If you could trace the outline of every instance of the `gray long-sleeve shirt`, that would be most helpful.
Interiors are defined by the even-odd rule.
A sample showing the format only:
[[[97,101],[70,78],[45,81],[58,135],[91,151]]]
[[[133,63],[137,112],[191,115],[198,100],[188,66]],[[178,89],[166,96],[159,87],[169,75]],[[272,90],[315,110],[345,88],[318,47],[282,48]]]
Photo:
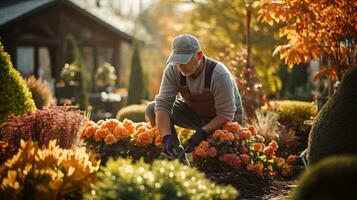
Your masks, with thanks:
[[[214,96],[215,102],[215,107],[217,115],[225,118],[228,120],[232,120],[237,109],[242,109],[241,97],[237,86],[233,76],[225,66],[223,63],[217,61],[217,64],[212,74],[210,89]],[[169,64],[165,68],[161,83],[159,94],[155,98],[156,104],[155,108],[155,112],[161,110],[171,113],[173,104],[179,91],[182,86],[180,84],[180,80],[181,74],[178,68],[173,65]],[[199,74],[199,76],[194,79],[191,77],[186,77],[186,83],[189,90],[192,95],[201,94],[204,90],[204,83],[205,75],[204,70]]]

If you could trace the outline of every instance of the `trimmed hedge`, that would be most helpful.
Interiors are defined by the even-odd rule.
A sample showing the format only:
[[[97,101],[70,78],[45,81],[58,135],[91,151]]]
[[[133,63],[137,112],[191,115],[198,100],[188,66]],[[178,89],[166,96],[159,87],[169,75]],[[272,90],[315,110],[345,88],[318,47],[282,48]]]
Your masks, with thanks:
[[[134,104],[121,108],[118,112],[116,117],[119,121],[123,121],[125,118],[128,119],[132,120],[134,122],[143,122],[147,121],[145,116],[146,104]]]
[[[186,199],[199,200],[204,199],[208,200],[215,199],[236,199],[239,193],[231,186],[224,186],[218,185],[207,179],[203,173],[199,172],[194,168],[182,164],[177,161],[156,160],[152,165],[146,164],[142,160],[133,164],[131,160],[119,159],[117,160],[109,160],[106,165],[98,174],[100,181],[92,186],[92,190],[91,194],[86,195],[84,199],[99,200],[113,199],[147,200],[158,200],[163,199],[167,200],[174,199]]]
[[[315,116],[317,113],[317,107],[309,102],[299,101],[281,100],[283,101],[271,101],[269,107],[267,106],[263,106],[262,111],[265,112],[268,110],[272,110],[278,113],[279,117],[279,122],[285,126],[289,127],[287,128],[292,128],[299,133],[305,133],[307,134],[310,128],[308,125],[304,125],[304,121],[310,119],[310,117]]]
[[[327,199],[351,199],[355,194],[355,188],[356,190],[355,182],[357,179],[357,156],[340,156],[338,157],[330,157],[323,160],[319,162],[314,165],[301,176],[297,183],[298,187],[293,191],[292,196],[294,200],[304,200]]]
[[[34,101],[33,101],[31,93],[27,87],[25,82],[22,78],[19,72],[14,68],[10,59],[10,55],[4,51],[4,48],[0,41],[0,123],[6,121],[8,115],[13,114],[20,115],[25,113],[28,111],[36,111],[36,106]]]
[[[357,125],[356,127],[357,118],[357,67],[354,67],[344,78],[341,83],[340,87],[336,92],[321,109],[314,122],[309,138],[308,158],[310,163],[314,163],[324,158],[332,155],[351,154],[357,154]]]

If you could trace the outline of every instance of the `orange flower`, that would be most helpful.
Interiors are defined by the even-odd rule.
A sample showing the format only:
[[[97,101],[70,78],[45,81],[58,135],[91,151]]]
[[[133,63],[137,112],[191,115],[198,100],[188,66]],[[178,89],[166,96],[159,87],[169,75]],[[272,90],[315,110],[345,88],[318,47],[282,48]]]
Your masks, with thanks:
[[[209,147],[209,143],[206,141],[202,141],[199,145],[198,147],[201,148],[206,151],[206,149],[207,151]]]
[[[113,134],[109,134],[105,137],[104,141],[105,143],[110,145],[111,144],[115,143],[117,141],[114,135]]]
[[[197,147],[196,147],[194,151],[194,155],[205,158],[207,157],[206,151],[204,149]]]
[[[247,167],[246,167],[248,171],[254,171],[255,167],[254,168],[254,164],[248,164]]]
[[[274,155],[275,151],[274,153],[274,148],[272,146],[269,146],[265,147],[263,151],[265,155],[270,156]]]
[[[88,138],[92,137],[95,133],[97,129],[98,128],[94,126],[91,126],[87,127],[84,131],[83,137]]]
[[[217,151],[215,147],[210,147],[207,152],[208,156],[213,157],[215,157],[217,155]]]
[[[216,139],[221,137],[224,133],[221,129],[217,129],[214,133],[213,135],[213,139]]]
[[[258,142],[262,142],[262,144],[265,140],[266,139],[262,136],[257,134],[256,136],[255,134],[256,141]]]
[[[253,125],[249,125],[248,128],[250,130],[252,134],[252,135],[256,135],[257,134],[257,130],[256,129]]]
[[[240,157],[240,161],[241,159],[242,163],[246,165],[249,164],[250,160],[250,157],[246,154],[241,154]]]
[[[270,145],[274,150],[274,151],[278,149],[278,145],[276,141],[274,140],[273,140],[269,143],[269,147]]]
[[[262,143],[254,143],[253,146],[254,150],[258,152],[262,152],[264,148],[265,145]]]
[[[239,137],[239,138],[243,140],[249,139],[253,136],[252,135],[251,131],[247,130],[244,130],[240,132]]]
[[[163,147],[162,142],[163,139],[161,135],[157,135],[159,136],[156,136],[155,141],[155,145],[160,148],[162,148]]]
[[[116,119],[109,119],[105,121],[101,124],[101,128],[107,128],[111,131],[115,131],[113,130],[119,125],[119,121]]]
[[[152,143],[154,138],[153,139],[153,135],[151,131],[149,130],[147,131],[145,131],[138,134],[136,140],[136,144],[140,146],[146,146]]]
[[[223,129],[224,129],[235,134],[238,134],[241,130],[241,125],[240,127],[239,123],[230,121],[226,123],[223,127]]]
[[[130,132],[124,127],[122,126],[118,126],[114,129],[113,133],[115,137],[119,140],[121,140],[130,136]]]
[[[97,142],[104,138],[109,134],[111,134],[111,131],[107,128],[100,128],[98,129],[97,129],[94,135],[95,137],[95,139]]]
[[[134,125],[132,121],[127,119],[124,119],[123,124],[123,126],[130,132],[128,133],[133,133],[134,129]]]
[[[222,142],[226,142],[233,141],[235,137],[234,137],[233,133],[229,132],[225,133],[225,134],[221,136],[221,140]]]
[[[299,158],[299,156],[295,155],[289,155],[287,159],[286,160],[287,163],[290,164],[294,164]]]

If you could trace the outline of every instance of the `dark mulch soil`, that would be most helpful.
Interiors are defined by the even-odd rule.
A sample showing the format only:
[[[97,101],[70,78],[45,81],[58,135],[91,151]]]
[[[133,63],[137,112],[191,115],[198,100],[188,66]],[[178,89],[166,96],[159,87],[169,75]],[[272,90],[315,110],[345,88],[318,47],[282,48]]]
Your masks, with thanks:
[[[296,187],[295,182],[298,176],[298,172],[294,177],[289,178],[277,177],[267,177],[263,178],[255,175],[245,170],[244,170],[233,173],[225,172],[207,173],[208,178],[218,183],[223,184],[229,184],[233,186],[238,190],[240,194],[237,200],[260,200],[277,199],[281,199],[289,193],[293,187]]]

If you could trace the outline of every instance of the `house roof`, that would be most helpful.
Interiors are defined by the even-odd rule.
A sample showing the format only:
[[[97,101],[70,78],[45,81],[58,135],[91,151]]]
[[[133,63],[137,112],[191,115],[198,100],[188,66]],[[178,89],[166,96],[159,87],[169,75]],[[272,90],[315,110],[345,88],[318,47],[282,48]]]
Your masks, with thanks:
[[[60,3],[64,3],[88,17],[94,21],[99,23],[129,42],[133,41],[134,37],[134,22],[120,18],[112,13],[91,7],[92,6],[87,6],[79,1],[73,0],[8,0],[0,3],[0,28],[12,23],[20,19],[25,18],[47,7]]]

